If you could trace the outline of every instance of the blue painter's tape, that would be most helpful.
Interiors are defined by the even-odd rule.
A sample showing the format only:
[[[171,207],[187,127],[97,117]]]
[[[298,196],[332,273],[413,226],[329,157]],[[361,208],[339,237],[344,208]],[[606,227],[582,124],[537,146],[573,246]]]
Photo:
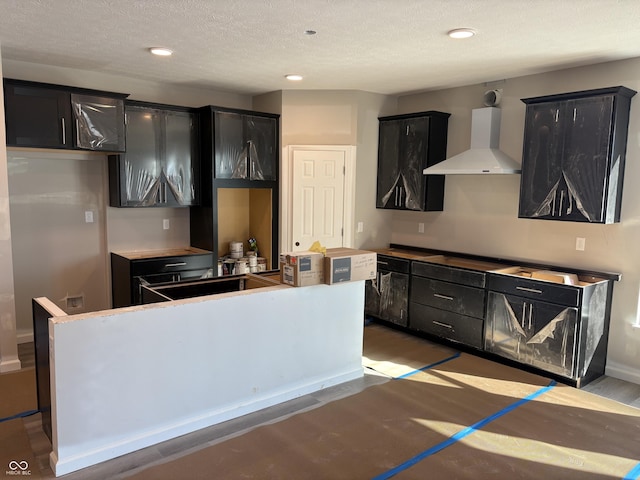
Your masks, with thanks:
[[[637,480],[640,476],[640,463],[638,463],[634,468],[627,473],[623,479],[624,480]]]
[[[458,352],[452,356],[431,364],[418,369],[393,378],[396,379],[401,379],[406,378],[429,369],[447,362],[459,357],[461,352]]]
[[[0,423],[11,420],[25,417],[39,413],[39,410],[31,410],[23,412],[22,412],[9,417],[7,417],[0,419]]]
[[[416,464],[422,460],[446,448],[500,417],[512,411],[516,408],[534,399],[552,389],[557,384],[553,380],[545,387],[544,387],[488,417],[458,432],[450,437],[446,440],[424,451],[394,468],[384,473],[373,478],[373,480],[384,480],[392,477]]]

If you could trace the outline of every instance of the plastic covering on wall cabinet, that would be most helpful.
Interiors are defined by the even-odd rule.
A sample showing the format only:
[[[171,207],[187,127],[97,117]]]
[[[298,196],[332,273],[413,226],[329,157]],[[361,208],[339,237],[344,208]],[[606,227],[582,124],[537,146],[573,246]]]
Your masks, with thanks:
[[[376,208],[412,210],[443,210],[444,176],[439,175],[423,176],[423,169],[444,160],[446,155],[447,127],[449,114],[440,112],[423,112],[419,113],[379,118],[379,136]]]
[[[8,146],[120,152],[125,151],[125,127],[124,104],[125,94],[120,94],[18,80],[4,79],[5,119]]]
[[[127,154],[109,156],[110,205],[123,207],[190,206],[197,203],[198,197],[196,188],[198,175],[197,132],[195,116],[189,112],[135,105],[127,105]]]
[[[125,143],[124,101],[120,99],[76,94],[71,94],[71,105],[75,121],[76,145],[80,148],[92,150],[115,151],[125,151]]]
[[[215,111],[214,129],[215,141],[215,178],[223,179],[276,180],[278,156],[276,149],[277,143],[277,118],[241,113],[222,111]]]
[[[611,88],[534,98],[522,100],[527,104],[525,125],[519,211],[519,217],[598,223],[611,223],[619,221],[620,215],[630,103],[635,92],[624,87]]]

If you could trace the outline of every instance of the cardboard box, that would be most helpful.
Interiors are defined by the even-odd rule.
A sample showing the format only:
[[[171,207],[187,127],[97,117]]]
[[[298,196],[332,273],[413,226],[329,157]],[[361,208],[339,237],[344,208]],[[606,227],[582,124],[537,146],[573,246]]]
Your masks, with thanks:
[[[376,279],[377,270],[377,253],[369,251],[345,248],[332,248],[327,250],[324,260],[324,283],[329,285],[342,282]]]
[[[299,252],[280,253],[280,279],[281,283],[298,287],[315,285],[324,283],[324,265],[323,261],[324,257],[322,253],[305,251]]]

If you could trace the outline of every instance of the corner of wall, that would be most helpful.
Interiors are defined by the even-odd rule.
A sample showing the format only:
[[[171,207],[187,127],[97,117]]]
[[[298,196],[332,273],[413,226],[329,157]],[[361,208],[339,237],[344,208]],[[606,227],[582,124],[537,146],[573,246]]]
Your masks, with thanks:
[[[3,88],[0,83],[0,231],[5,233],[0,238],[0,257],[2,261],[0,267],[0,372],[20,369],[21,365],[17,351],[16,322],[11,237],[8,182],[8,170],[6,144]],[[2,65],[0,61],[0,77],[2,77]],[[0,60],[2,57],[0,44]]]

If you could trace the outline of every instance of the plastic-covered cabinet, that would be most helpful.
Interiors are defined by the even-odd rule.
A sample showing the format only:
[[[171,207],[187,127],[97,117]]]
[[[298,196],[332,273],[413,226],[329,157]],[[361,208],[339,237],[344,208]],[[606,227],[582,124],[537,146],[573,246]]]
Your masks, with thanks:
[[[417,113],[379,118],[379,136],[376,208],[427,211],[439,211],[443,210],[444,186],[444,175],[423,175],[423,169],[444,160],[446,156],[448,113],[430,111]]]
[[[272,181],[277,180],[278,171],[277,132],[278,116],[253,112],[245,112],[215,109],[212,113],[213,117],[213,132],[214,144],[213,153],[215,165],[215,179],[232,179],[261,180]]]
[[[519,208],[519,218],[527,218],[598,223],[613,223],[619,221],[620,215],[630,103],[636,92],[623,86],[525,99],[521,100],[527,104],[526,110]]]
[[[121,152],[125,151],[125,124],[124,99],[72,93],[70,97],[72,112],[74,118],[75,134],[75,143],[77,147],[82,149]]]
[[[410,261],[382,255],[377,255],[377,272],[376,279],[365,281],[365,314],[406,327],[408,326],[409,273],[410,269]]]
[[[110,205],[118,207],[176,207],[196,205],[199,201],[198,181],[199,177],[197,117],[186,108],[154,104],[131,103],[126,104],[127,120],[127,153],[109,156]]]
[[[5,79],[4,86],[7,146],[121,152],[125,150],[125,128],[124,99],[128,95],[33,82]]]

